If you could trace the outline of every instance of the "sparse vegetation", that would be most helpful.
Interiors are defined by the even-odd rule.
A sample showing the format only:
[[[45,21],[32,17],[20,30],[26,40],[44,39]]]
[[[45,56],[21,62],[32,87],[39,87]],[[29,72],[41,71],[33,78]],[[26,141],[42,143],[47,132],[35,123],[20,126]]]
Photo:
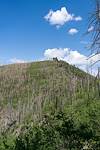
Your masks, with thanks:
[[[36,62],[27,64],[19,64],[4,66],[0,68],[0,136],[0,150],[70,150],[68,149],[75,150],[81,149],[87,147],[87,149],[93,149],[100,150],[100,99],[98,89],[98,85],[99,79],[96,78],[62,61],[53,61]]]

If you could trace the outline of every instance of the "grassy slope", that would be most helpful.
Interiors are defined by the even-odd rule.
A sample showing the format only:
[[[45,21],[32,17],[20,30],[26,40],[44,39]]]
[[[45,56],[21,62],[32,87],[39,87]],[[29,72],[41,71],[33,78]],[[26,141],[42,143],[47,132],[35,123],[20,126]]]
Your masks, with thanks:
[[[84,99],[91,100],[95,98],[97,96],[98,98],[97,91],[97,87],[96,83],[95,78],[76,68],[62,61],[57,62],[55,61],[45,61],[41,62],[37,62],[26,64],[16,64],[12,65],[4,66],[0,68],[0,124],[1,130],[3,130],[8,129],[14,125],[19,126],[22,122],[26,122],[30,120],[35,120],[33,121],[39,120],[42,118],[42,114],[51,111],[52,113],[58,110],[62,110],[66,109],[67,105],[71,105],[77,102],[78,101],[83,101]]]

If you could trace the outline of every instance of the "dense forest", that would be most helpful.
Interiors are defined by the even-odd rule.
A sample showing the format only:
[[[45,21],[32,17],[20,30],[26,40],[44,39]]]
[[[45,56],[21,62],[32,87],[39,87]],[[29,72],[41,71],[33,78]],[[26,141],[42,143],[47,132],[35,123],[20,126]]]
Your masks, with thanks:
[[[0,150],[70,150],[87,149],[100,150],[100,95],[99,87],[100,79],[82,71],[74,66],[68,64],[68,63],[54,59],[53,61],[45,61],[37,62],[22,64],[16,64],[4,66],[0,67]]]

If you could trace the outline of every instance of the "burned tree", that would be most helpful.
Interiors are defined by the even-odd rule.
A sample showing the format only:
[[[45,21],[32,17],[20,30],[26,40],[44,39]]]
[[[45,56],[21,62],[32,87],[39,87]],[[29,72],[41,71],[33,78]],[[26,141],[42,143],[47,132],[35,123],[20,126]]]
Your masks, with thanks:
[[[91,15],[90,17],[88,29],[88,33],[92,35],[91,38],[91,44],[90,48],[92,53],[91,57],[95,57],[93,56],[98,55],[99,56],[100,54],[100,0],[94,0],[96,1],[95,4],[95,9]],[[94,63],[98,63],[96,62],[100,61],[100,58],[98,57],[99,59]]]

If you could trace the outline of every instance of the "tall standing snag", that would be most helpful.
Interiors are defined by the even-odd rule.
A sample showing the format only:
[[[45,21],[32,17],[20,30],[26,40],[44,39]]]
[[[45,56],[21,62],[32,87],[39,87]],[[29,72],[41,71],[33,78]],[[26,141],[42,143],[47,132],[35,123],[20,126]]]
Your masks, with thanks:
[[[96,55],[100,55],[100,0],[96,0],[96,6],[94,11],[91,15],[88,29],[89,29],[92,27],[93,27],[93,28],[92,32],[89,32],[89,30],[88,31],[88,33],[93,33],[92,34],[92,39],[91,43],[92,41],[90,49],[91,47],[92,50],[92,54]],[[99,62],[100,60],[100,59],[98,60]]]

